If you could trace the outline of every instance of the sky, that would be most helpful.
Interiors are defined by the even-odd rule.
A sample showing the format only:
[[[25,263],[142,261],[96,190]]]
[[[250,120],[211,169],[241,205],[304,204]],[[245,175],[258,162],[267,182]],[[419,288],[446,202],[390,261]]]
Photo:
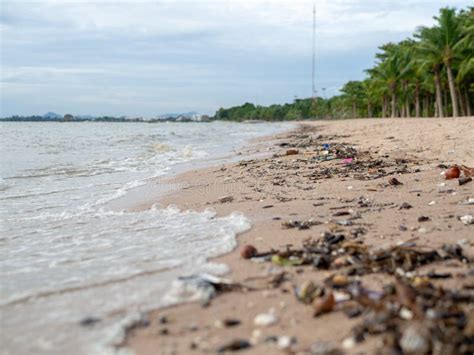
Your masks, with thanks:
[[[164,113],[196,111],[212,115],[217,109],[250,102],[262,105],[288,102],[311,95],[312,51],[312,0],[169,0],[163,1],[51,0],[0,0],[0,44],[1,48],[0,97],[0,116],[42,114],[48,112],[139,117],[152,117]],[[400,41],[411,35],[419,25],[431,26],[440,7],[447,6],[464,8],[473,3],[463,0],[442,1],[422,0],[316,0],[316,66],[315,79],[318,95],[328,97],[336,94],[345,81],[364,79],[364,70],[372,66],[378,46],[389,41]]]

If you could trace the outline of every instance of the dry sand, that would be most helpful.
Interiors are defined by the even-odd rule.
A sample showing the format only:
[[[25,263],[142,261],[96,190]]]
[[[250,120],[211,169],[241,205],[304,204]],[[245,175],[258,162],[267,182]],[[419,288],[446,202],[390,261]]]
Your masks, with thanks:
[[[238,237],[239,249],[214,261],[228,264],[232,271],[225,277],[248,286],[253,290],[227,292],[219,295],[206,307],[193,303],[154,311],[149,316],[150,326],[131,329],[124,345],[139,354],[192,354],[213,353],[220,346],[234,339],[246,339],[253,346],[240,352],[252,354],[278,354],[282,352],[273,341],[263,341],[270,336],[291,336],[297,340],[288,352],[305,352],[316,341],[327,341],[342,349],[342,343],[351,333],[351,328],[362,321],[360,317],[350,319],[342,312],[336,311],[314,318],[312,307],[297,301],[292,289],[308,280],[320,283],[335,272],[315,269],[311,266],[297,267],[277,267],[270,262],[258,263],[242,259],[239,253],[240,246],[251,243],[260,251],[283,248],[290,244],[298,249],[306,238],[317,238],[325,231],[341,232],[349,238],[359,227],[366,231],[352,239],[372,248],[391,246],[402,241],[413,241],[418,246],[437,248],[446,243],[455,243],[461,241],[466,255],[473,256],[474,225],[465,225],[458,219],[461,215],[474,214],[474,206],[462,203],[474,197],[474,181],[459,187],[457,179],[445,181],[439,164],[463,164],[474,167],[474,117],[453,119],[364,119],[305,123],[299,130],[255,142],[247,151],[265,153],[266,157],[184,173],[169,181],[179,187],[178,191],[158,199],[163,206],[174,204],[183,209],[201,210],[213,206],[221,216],[239,210],[252,221],[252,229]],[[342,143],[355,147],[366,162],[381,161],[379,166],[361,166],[360,171],[347,171],[340,159],[322,162],[314,159],[322,154],[320,146],[326,142],[333,146]],[[417,269],[421,273],[433,269],[450,271],[455,277],[433,282],[459,289],[474,282],[470,266],[458,261],[442,261]],[[345,353],[374,353],[382,337],[370,336],[366,340],[348,349]],[[394,276],[384,273],[372,273],[361,278],[363,284],[375,289],[392,280]],[[277,324],[267,327],[254,325],[254,316],[273,309],[278,318]],[[311,219],[323,222],[306,230],[284,229],[281,222]],[[276,288],[269,281],[280,271],[285,271],[285,280]],[[233,327],[220,327],[218,321],[237,318],[242,323]],[[337,222],[359,214],[351,226],[341,226]],[[392,186],[387,182],[394,176],[404,185]],[[284,156],[289,148],[298,148],[300,154]],[[222,196],[232,196],[232,202],[219,202]],[[411,204],[412,209],[398,209],[402,203]],[[418,222],[419,216],[429,216],[428,222]],[[349,212],[348,216],[335,216],[340,211]],[[159,322],[163,316],[168,322]]]

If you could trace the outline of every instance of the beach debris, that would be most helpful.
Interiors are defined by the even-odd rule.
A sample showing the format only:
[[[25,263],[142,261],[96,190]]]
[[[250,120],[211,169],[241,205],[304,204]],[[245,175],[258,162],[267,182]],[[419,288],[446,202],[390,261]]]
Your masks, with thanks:
[[[464,178],[459,178],[458,181],[459,185],[461,186],[466,184],[472,181],[472,177],[462,177]]]
[[[324,288],[321,287],[315,284],[311,281],[306,281],[297,289],[296,290],[296,296],[298,300],[304,303],[309,304],[317,297],[318,297],[322,296],[324,292]]]
[[[221,197],[219,199],[220,204],[221,203],[229,203],[233,201],[234,200],[233,196],[229,195]]]
[[[451,167],[447,170],[444,173],[445,177],[447,180],[452,179],[459,178],[461,173],[461,171],[458,166],[454,166],[452,167]]]
[[[423,222],[430,221],[430,217],[426,216],[421,216],[419,217],[418,218],[418,222]]]
[[[332,292],[326,289],[324,295],[318,298],[314,299],[312,304],[313,306],[314,312],[314,316],[316,317],[322,315],[322,314],[331,312],[334,308],[335,304],[335,301],[334,296]]]
[[[392,177],[388,180],[389,185],[395,186],[402,185],[404,184],[397,179],[398,178]]]
[[[164,299],[172,303],[192,301],[200,301],[204,307],[205,306],[209,305],[211,299],[215,297],[218,293],[239,290],[248,289],[239,283],[234,283],[229,280],[208,274],[203,273],[180,277],[173,282],[168,292],[165,294]]]
[[[352,158],[346,158],[342,160],[342,163],[345,164],[350,164],[352,163],[354,159]]]
[[[299,154],[299,150],[297,149],[288,149],[286,152],[287,157],[289,155],[295,155]]]
[[[304,261],[304,260],[296,256],[285,257],[277,254],[276,254],[271,257],[271,261],[275,264],[279,266],[296,266],[303,265]]]
[[[239,351],[245,349],[251,348],[251,344],[248,340],[244,339],[235,339],[217,348],[217,352],[219,353],[230,352]]]
[[[257,315],[254,319],[254,324],[257,326],[262,326],[267,327],[276,324],[278,321],[278,317],[274,314],[274,310],[272,309],[267,313],[262,313]]]
[[[289,229],[296,228],[300,230],[304,230],[316,225],[320,225],[323,223],[321,222],[316,220],[310,219],[311,220],[303,221],[293,220],[287,221],[282,223],[283,228]]]
[[[465,176],[466,177],[473,177],[474,175],[474,168],[465,166],[466,165],[461,165],[461,169]]]
[[[460,220],[463,224],[467,225],[474,224],[474,219],[472,215],[465,215],[461,217],[460,216]]]
[[[243,259],[249,259],[257,255],[258,253],[257,249],[252,245],[246,245],[241,249],[240,254]]]

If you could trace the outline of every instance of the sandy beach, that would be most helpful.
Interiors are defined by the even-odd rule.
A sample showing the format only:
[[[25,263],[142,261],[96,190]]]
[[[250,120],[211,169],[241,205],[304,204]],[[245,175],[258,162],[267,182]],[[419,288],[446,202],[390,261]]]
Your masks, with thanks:
[[[417,314],[421,295],[406,304],[399,300],[405,288],[416,294],[421,284],[426,292],[442,287],[461,294],[453,306],[465,315],[465,323],[458,332],[468,337],[474,336],[473,296],[474,274],[469,259],[474,256],[473,240],[474,228],[468,217],[474,215],[474,182],[455,178],[448,180],[442,173],[454,165],[474,167],[473,117],[435,119],[364,119],[333,121],[305,122],[293,131],[253,142],[242,150],[242,161],[184,173],[165,182],[180,187],[171,194],[154,198],[134,208],[147,209],[154,203],[199,211],[213,207],[221,217],[239,210],[253,223],[251,230],[238,236],[238,249],[213,261],[227,264],[232,270],[224,277],[239,286],[228,292],[219,292],[208,304],[190,303],[151,312],[143,322],[130,330],[123,346],[139,354],[198,354],[233,351],[250,354],[307,353],[321,354],[354,353],[373,354],[379,349],[411,346],[390,343],[398,335],[408,338],[407,329],[415,323],[421,328],[413,337],[422,350],[436,352],[432,333],[425,329],[427,307],[421,306],[423,315]],[[415,253],[410,265],[392,265],[354,272],[352,257],[363,255],[347,251],[359,248],[370,251],[389,250],[388,259],[399,252],[396,246],[409,250],[438,251],[433,258]],[[371,320],[381,324],[382,329],[357,331],[373,314],[375,308],[388,302],[388,283],[397,286],[393,297],[402,304],[396,312],[401,315],[394,325],[387,326],[388,320]],[[322,259],[308,261],[296,252],[312,241],[321,243],[343,235],[343,240]],[[364,304],[348,290],[350,284],[378,295]],[[266,255],[245,260],[240,253],[244,245],[251,245]],[[448,345],[439,340],[438,353],[447,353]],[[323,292],[301,291],[319,287]]]

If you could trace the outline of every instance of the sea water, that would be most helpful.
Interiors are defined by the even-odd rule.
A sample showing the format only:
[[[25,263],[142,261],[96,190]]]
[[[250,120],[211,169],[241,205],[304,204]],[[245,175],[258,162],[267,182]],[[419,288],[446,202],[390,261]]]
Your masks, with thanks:
[[[226,155],[252,138],[279,132],[290,126],[282,124],[193,123],[50,123],[0,122],[1,143],[0,168],[0,312],[1,322],[0,341],[2,354],[93,354],[114,353],[123,336],[126,327],[141,317],[142,312],[174,302],[165,297],[170,284],[180,275],[204,272],[218,274],[226,271],[226,267],[208,262],[208,258],[230,251],[236,246],[235,235],[251,228],[248,219],[238,212],[218,218],[212,210],[201,212],[179,210],[175,207],[164,208],[157,206],[138,212],[125,209],[110,209],[110,203],[154,178],[168,174],[193,162],[205,163],[213,157]]]

